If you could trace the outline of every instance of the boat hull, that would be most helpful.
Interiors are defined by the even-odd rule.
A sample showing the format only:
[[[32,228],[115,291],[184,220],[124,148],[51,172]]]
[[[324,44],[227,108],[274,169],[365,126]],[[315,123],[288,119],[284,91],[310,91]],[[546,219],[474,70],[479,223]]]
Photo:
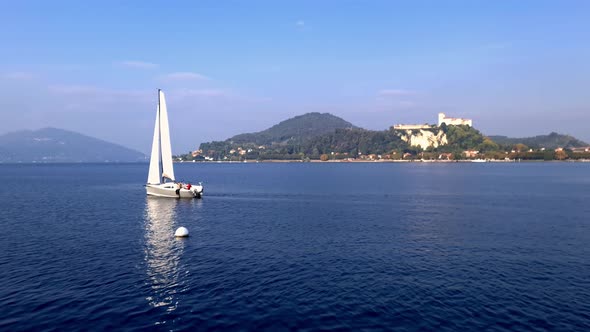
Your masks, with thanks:
[[[160,197],[179,198],[201,198],[203,193],[203,189],[202,185],[196,185],[192,186],[190,190],[184,188],[180,189],[179,194],[176,193],[177,188],[174,183],[168,183],[164,184],[150,184],[146,185],[146,191],[147,195]]]

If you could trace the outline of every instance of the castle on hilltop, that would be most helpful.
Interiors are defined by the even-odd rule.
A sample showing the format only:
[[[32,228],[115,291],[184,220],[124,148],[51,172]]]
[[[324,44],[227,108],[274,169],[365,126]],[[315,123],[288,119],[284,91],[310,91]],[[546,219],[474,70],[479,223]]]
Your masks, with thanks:
[[[448,117],[443,113],[438,113],[438,124],[439,128],[444,122],[447,125],[466,125],[472,127],[472,119],[460,118],[454,118]],[[424,124],[397,124],[392,127],[398,130],[412,130],[429,129],[434,127],[434,125]]]
[[[447,125],[466,125],[472,127],[472,119],[460,118],[454,118],[446,117],[446,115],[442,112],[438,114],[438,126],[440,126],[444,123]]]

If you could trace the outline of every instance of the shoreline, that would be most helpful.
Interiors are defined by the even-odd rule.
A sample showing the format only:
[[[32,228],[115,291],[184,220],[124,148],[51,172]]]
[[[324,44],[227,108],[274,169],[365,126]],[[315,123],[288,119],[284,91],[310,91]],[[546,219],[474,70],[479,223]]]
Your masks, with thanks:
[[[584,159],[580,160],[565,160],[561,161],[557,160],[526,160],[516,161],[512,160],[508,161],[496,160],[483,161],[459,160],[403,160],[358,160],[350,161],[330,160],[326,161],[314,160],[307,161],[295,160],[263,160],[259,161],[255,160],[237,161],[172,161],[176,164],[242,164],[265,163],[310,163],[319,164],[323,163],[327,164],[340,163],[437,163],[445,164],[452,163],[472,163],[476,164],[485,163],[590,163],[590,159]],[[29,165],[106,165],[114,165],[150,164],[142,160],[140,162],[0,162],[0,166]]]
[[[563,161],[555,160],[511,160],[507,161],[503,160],[488,160],[484,161],[462,160],[327,160],[329,161],[313,160],[306,161],[298,160],[256,160],[234,161],[173,161],[180,164],[185,163],[202,163],[213,164],[217,163],[230,164],[241,164],[248,163],[246,164],[259,163],[446,163],[522,163],[590,163],[590,159],[583,159],[581,160],[561,160]]]

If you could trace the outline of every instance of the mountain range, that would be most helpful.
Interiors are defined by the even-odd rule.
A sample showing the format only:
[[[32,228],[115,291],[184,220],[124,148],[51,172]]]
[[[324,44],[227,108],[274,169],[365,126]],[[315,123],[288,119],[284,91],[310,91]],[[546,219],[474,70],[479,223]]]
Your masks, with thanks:
[[[37,130],[25,130],[8,133],[0,136],[0,162],[7,163],[34,163],[89,162],[135,162],[148,160],[143,153],[115,144],[74,132],[55,128],[45,128]]]
[[[207,157],[216,160],[234,156],[250,159],[299,159],[303,157],[318,158],[322,154],[334,153],[351,157],[363,154],[386,154],[394,151],[416,153],[420,151],[449,152],[457,153],[464,150],[475,149],[482,151],[510,151],[518,144],[534,149],[547,149],[584,147],[590,145],[574,137],[553,132],[547,135],[518,138],[511,138],[504,136],[485,136],[474,128],[463,126],[434,126],[419,130],[396,130],[392,128],[380,131],[368,130],[358,127],[343,119],[328,113],[307,113],[281,122],[263,131],[236,135],[224,141],[205,142],[201,144],[199,154],[181,156],[184,160],[197,159]],[[113,162],[141,162],[148,160],[143,153],[112,143],[71,131],[54,128],[44,128],[37,130],[24,130],[0,135],[0,162],[5,163]]]

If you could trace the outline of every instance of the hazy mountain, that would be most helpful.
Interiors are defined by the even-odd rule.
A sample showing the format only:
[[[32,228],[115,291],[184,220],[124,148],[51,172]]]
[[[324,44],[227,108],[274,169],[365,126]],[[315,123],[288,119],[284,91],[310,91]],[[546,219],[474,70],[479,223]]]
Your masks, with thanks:
[[[553,132],[548,135],[541,135],[532,137],[516,138],[511,138],[504,136],[488,136],[496,143],[503,145],[514,145],[520,143],[534,149],[542,148],[553,149],[561,147],[563,148],[580,147],[589,146],[589,144],[569,135],[564,135]]]
[[[9,133],[0,136],[0,162],[44,162],[48,163],[55,162],[134,162],[147,160],[145,155],[137,151],[115,144],[74,132],[55,128],[44,128],[34,131],[26,130]]]
[[[252,143],[260,145],[269,145],[273,143],[283,143],[297,141],[301,142],[313,137],[319,136],[328,133],[332,132],[337,129],[348,128],[358,128],[350,123],[338,117],[328,113],[319,113],[315,112],[305,114],[288,119],[277,124],[265,130],[254,133],[249,133],[237,135],[227,140],[234,143]]]

